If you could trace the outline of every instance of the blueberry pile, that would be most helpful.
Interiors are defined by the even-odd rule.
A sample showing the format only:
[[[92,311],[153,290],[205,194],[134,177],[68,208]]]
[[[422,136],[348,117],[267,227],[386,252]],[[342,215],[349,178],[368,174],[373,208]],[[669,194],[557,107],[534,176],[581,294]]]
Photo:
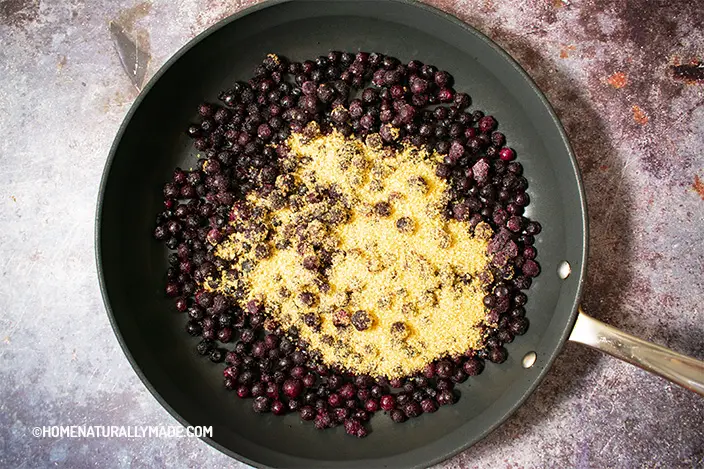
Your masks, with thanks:
[[[174,299],[177,310],[189,315],[185,328],[189,335],[202,338],[195,350],[215,363],[224,362],[224,386],[241,398],[251,398],[254,412],[272,412],[275,416],[298,411],[300,418],[322,429],[343,425],[347,433],[361,438],[369,433],[364,424],[378,411],[386,412],[394,422],[401,422],[456,402],[455,386],[482,372],[486,360],[500,364],[508,358],[505,346],[528,329],[524,306],[528,298],[524,292],[541,269],[535,260],[534,236],[541,232],[540,224],[522,216],[530,200],[522,167],[493,118],[477,110],[470,112],[471,97],[454,89],[452,74],[414,60],[404,65],[396,58],[377,53],[331,52],[314,60],[294,63],[275,55],[267,56],[248,82],[238,82],[219,95],[220,104],[204,103],[198,107],[199,121],[186,129],[200,155],[197,169],[186,171],[176,167],[172,179],[163,188],[165,210],[157,216],[154,236],[171,250],[165,293]],[[489,246],[492,279],[487,285],[484,301],[490,321],[498,326],[487,331],[483,349],[429,363],[421,374],[400,379],[354,375],[320,364],[297,341],[295,329],[284,333],[257,301],[242,307],[231,297],[202,290],[202,281],[228,266],[213,254],[213,244],[233,232],[229,223],[233,206],[250,192],[273,190],[276,179],[290,170],[280,157],[288,152],[284,143],[292,132],[301,132],[310,121],[316,121],[324,133],[335,129],[346,136],[363,137],[377,132],[391,148],[403,142],[437,152],[443,158],[436,166],[436,175],[448,181],[452,193],[444,214],[475,227],[484,220],[495,231]]]

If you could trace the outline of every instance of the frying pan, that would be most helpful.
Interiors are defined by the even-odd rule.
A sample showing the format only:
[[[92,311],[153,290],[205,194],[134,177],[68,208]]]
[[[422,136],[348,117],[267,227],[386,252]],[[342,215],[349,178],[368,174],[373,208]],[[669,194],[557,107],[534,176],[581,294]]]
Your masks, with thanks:
[[[234,458],[259,466],[351,468],[374,467],[424,467],[439,462],[479,441],[515,411],[536,387],[569,337],[655,372],[700,393],[704,393],[704,364],[695,360],[633,338],[581,313],[579,307],[587,260],[587,218],[584,193],[576,161],[560,123],[544,96],[518,64],[486,37],[456,19],[430,7],[400,0],[273,2],[261,4],[222,21],[194,39],[165,64],[145,88],[128,113],[112,147],[104,173],[98,203],[96,226],[96,252],[102,294],[117,338],[138,375],[161,404],[183,424],[213,426],[213,436],[206,441]],[[155,214],[161,210],[161,188],[175,166],[194,167],[195,153],[183,130],[194,119],[196,106],[203,100],[216,101],[217,93],[238,79],[246,79],[265,54],[273,52],[298,60],[315,57],[333,49],[379,51],[407,61],[414,58],[450,71],[456,79],[456,88],[470,92],[474,108],[486,110],[497,118],[524,166],[532,202],[526,214],[544,226],[537,243],[542,272],[531,287],[527,308],[530,330],[509,345],[509,359],[501,365],[489,364],[483,374],[459,386],[462,396],[457,404],[398,426],[382,415],[372,419],[373,432],[365,439],[350,438],[340,429],[322,432],[292,416],[254,415],[249,402],[238,400],[221,385],[221,367],[195,356],[195,340],[183,333],[184,321],[162,293],[167,253],[151,237]]]

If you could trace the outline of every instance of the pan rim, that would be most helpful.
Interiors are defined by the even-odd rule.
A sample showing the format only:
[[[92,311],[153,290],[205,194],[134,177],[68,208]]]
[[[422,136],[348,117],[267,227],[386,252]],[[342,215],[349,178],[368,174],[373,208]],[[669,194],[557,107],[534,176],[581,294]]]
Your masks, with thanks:
[[[422,461],[423,467],[437,464],[469,448],[486,437],[505,422],[526,400],[543,380],[557,357],[561,352],[574,326],[586,276],[589,241],[589,231],[586,199],[582,176],[572,147],[563,126],[550,102],[524,68],[507,52],[486,35],[451,14],[429,5],[412,0],[376,0],[384,2],[404,4],[437,16],[463,29],[465,33],[473,35],[492,49],[499,56],[510,64],[519,76],[529,84],[552,120],[568,156],[576,180],[579,203],[581,208],[582,236],[582,254],[579,260],[580,268],[572,274],[579,275],[574,298],[567,320],[558,337],[556,346],[546,354],[541,370],[521,395],[496,420],[473,438],[454,448]],[[104,198],[108,181],[116,154],[124,135],[135,113],[151,90],[171,67],[195,46],[211,35],[239,19],[256,12],[296,0],[266,0],[222,19],[191,39],[170,57],[149,80],[130,107],[123,120],[111,145],[101,177],[96,206],[94,238],[96,268],[101,295],[112,330],[131,367],[149,392],[168,413],[184,426],[191,425],[161,395],[152,385],[128,347],[116,320],[108,295],[104,272],[101,242]],[[231,450],[209,437],[201,437],[203,441],[230,457],[255,467],[269,467]]]

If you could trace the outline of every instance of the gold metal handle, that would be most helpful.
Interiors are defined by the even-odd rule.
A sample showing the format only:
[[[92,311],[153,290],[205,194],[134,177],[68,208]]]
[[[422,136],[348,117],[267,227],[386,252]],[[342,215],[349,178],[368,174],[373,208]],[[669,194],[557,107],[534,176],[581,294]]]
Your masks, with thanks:
[[[704,362],[678,353],[658,345],[650,343],[623,332],[589,316],[579,306],[579,315],[569,340],[584,344],[635,365],[645,370],[661,376],[677,384],[704,396]]]

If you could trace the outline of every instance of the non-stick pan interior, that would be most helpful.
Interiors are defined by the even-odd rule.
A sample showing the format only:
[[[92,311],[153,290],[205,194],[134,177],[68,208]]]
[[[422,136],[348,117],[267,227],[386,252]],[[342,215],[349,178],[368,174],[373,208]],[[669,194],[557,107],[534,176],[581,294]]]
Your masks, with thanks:
[[[107,305],[121,343],[138,373],[163,405],[185,423],[214,426],[212,442],[230,454],[252,463],[283,467],[370,467],[427,466],[480,439],[516,408],[532,389],[560,348],[572,325],[585,253],[585,217],[580,186],[574,161],[559,125],[535,86],[508,57],[475,31],[427,7],[393,1],[331,2],[315,1],[274,4],[228,20],[185,48],[155,77],[130,112],[117,139],[103,183],[102,205],[98,209],[98,261]],[[316,57],[331,49],[381,51],[407,61],[414,58],[450,71],[456,77],[456,87],[472,95],[473,107],[495,115],[524,166],[532,202],[527,214],[544,225],[536,243],[543,272],[531,288],[527,308],[531,325],[528,332],[508,346],[510,357],[503,365],[488,364],[485,373],[462,384],[460,403],[398,426],[382,415],[372,421],[373,432],[365,440],[347,437],[342,428],[322,432],[290,415],[283,418],[253,414],[250,400],[241,401],[222,387],[221,367],[195,355],[196,340],[184,334],[185,319],[164,296],[165,252],[151,237],[155,215],[161,210],[161,188],[175,167],[192,168],[197,158],[183,129],[196,118],[196,107],[203,99],[214,101],[219,91],[238,79],[246,79],[265,54],[273,52],[298,60]],[[555,273],[559,262],[570,261],[573,275],[562,282]],[[537,351],[537,364],[530,369],[521,367],[521,359],[528,351]]]

